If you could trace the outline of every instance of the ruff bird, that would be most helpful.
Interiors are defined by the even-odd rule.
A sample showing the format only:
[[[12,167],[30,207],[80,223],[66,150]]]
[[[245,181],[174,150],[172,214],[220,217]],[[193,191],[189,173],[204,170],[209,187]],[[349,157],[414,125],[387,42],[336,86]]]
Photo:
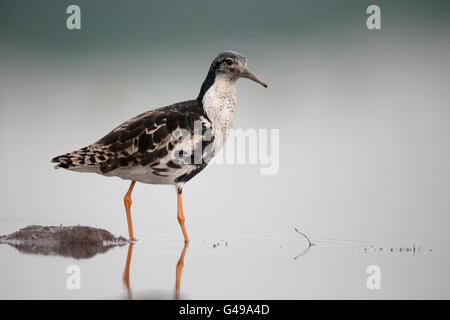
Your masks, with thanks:
[[[184,184],[204,169],[208,162],[222,147],[233,124],[236,100],[236,83],[239,78],[247,78],[267,87],[265,83],[256,77],[247,67],[247,58],[233,51],[221,52],[213,61],[196,99],[177,103],[145,112],[123,123],[96,142],[81,149],[55,157],[52,162],[58,163],[54,168],[62,168],[74,171],[97,173],[106,176],[115,176],[132,181],[124,199],[130,240],[135,240],[133,232],[131,213],[131,195],[136,181],[141,183],[175,185],[177,192],[177,216],[185,241],[189,241],[185,225],[185,218],[182,205],[182,191]]]

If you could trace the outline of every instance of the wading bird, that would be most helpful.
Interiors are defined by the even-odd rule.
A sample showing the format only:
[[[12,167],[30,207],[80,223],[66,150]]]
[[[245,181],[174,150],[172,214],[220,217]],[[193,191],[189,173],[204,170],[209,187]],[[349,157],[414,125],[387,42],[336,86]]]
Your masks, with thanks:
[[[130,240],[135,240],[133,232],[131,213],[131,195],[136,181],[149,184],[160,184],[175,185],[177,192],[177,217],[186,242],[190,241],[185,226],[185,219],[182,206],[182,191],[184,184],[205,168],[208,162],[222,147],[229,131],[233,126],[236,98],[236,83],[239,78],[248,78],[266,87],[268,86],[247,69],[247,58],[236,52],[228,51],[221,53],[213,60],[197,98],[148,111],[129,120],[120,125],[98,141],[84,148],[53,158],[52,162],[58,163],[55,167],[81,172],[89,172],[131,180],[131,184],[124,198]]]

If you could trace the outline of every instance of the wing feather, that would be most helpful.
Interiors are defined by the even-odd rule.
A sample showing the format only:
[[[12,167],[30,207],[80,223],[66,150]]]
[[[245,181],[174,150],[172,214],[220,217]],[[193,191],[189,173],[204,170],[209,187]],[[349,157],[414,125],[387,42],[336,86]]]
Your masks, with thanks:
[[[201,124],[202,132],[211,128],[211,123],[204,112],[201,103],[196,100],[193,100],[146,112],[123,123],[95,143],[84,148],[55,158],[51,161],[60,163],[55,167],[69,168],[80,167],[98,167],[102,173],[107,173],[120,167],[141,166],[154,166],[159,174],[165,170],[156,167],[161,164],[161,160],[165,159],[165,165],[170,168],[180,168],[182,164],[176,164],[167,156],[178,148],[182,148],[188,154],[184,155],[198,162],[194,157],[195,150],[205,146],[201,133],[194,132],[196,120]],[[181,129],[188,133],[188,137],[198,137],[190,140],[181,134]]]

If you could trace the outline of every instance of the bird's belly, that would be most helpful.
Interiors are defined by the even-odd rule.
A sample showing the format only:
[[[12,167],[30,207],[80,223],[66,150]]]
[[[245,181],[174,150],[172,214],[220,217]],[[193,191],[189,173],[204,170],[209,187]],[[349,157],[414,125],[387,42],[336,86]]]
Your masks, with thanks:
[[[155,184],[172,185],[176,184],[176,179],[181,176],[189,173],[196,169],[196,166],[192,165],[187,165],[180,168],[165,168],[165,171],[160,170],[156,170],[149,166],[138,166],[130,168],[125,167],[116,169],[104,175],[107,176],[116,176],[128,180],[132,180],[143,183],[150,184]]]

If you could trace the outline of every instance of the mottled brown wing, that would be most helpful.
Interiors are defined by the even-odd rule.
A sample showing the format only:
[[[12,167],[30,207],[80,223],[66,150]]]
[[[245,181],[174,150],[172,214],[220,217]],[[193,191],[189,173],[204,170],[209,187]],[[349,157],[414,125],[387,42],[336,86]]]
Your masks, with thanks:
[[[97,144],[113,154],[113,156],[100,164],[100,168],[101,172],[106,173],[120,167],[133,166],[137,165],[146,166],[156,166],[160,164],[160,160],[166,157],[177,144],[182,143],[183,136],[181,134],[181,130],[185,130],[190,136],[194,136],[194,125],[198,121],[204,129],[210,127],[209,121],[199,113],[184,109],[174,108],[169,107],[155,110],[141,115],[123,124],[98,141],[94,146]]]
[[[131,119],[120,125],[94,144],[79,150],[55,158],[51,161],[60,163],[57,167],[67,168],[91,166],[99,167],[102,173],[106,173],[121,167],[129,167],[138,165],[145,166],[157,166],[159,160],[165,157],[178,144],[183,142],[182,138],[174,139],[174,134],[183,129],[193,136],[195,122],[199,120],[204,131],[212,126],[202,111],[201,104],[196,100],[191,100],[146,112]]]

